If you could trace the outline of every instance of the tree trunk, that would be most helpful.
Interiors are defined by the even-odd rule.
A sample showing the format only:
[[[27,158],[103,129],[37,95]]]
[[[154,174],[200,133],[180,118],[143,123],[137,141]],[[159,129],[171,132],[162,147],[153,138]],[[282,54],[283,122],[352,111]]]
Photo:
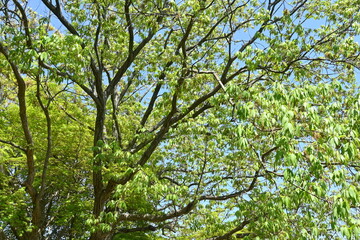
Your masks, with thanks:
[[[94,199],[93,214],[95,218],[98,218],[100,214],[104,209],[105,204],[105,200],[103,197],[104,184],[103,183],[101,166],[102,168],[102,163],[101,159],[95,157],[102,152],[95,147],[93,154],[94,159],[93,168],[93,177],[94,195]],[[105,104],[102,106],[97,105],[97,113],[95,126],[94,141],[94,147],[98,146],[98,142],[99,140],[103,141],[105,114],[106,109]],[[102,240],[107,239],[108,233],[104,233],[99,229],[91,234],[90,240]]]

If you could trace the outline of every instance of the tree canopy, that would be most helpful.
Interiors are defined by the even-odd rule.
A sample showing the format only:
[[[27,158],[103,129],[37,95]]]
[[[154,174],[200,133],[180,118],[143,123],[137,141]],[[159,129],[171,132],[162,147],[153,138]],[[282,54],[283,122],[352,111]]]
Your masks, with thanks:
[[[37,1],[15,0],[0,0],[0,240],[88,239],[92,240],[149,239],[339,239],[358,239],[360,235],[360,132],[359,61],[360,0],[147,0],[45,0]]]

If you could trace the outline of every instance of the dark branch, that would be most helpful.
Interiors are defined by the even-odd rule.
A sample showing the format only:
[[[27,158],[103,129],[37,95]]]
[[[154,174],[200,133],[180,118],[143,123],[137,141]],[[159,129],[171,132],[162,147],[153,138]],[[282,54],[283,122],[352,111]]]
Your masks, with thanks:
[[[10,145],[13,147],[18,149],[24,152],[26,152],[26,149],[10,141],[8,141],[0,139],[0,142]]]
[[[207,239],[208,240],[224,240],[228,239],[235,233],[245,228],[245,226],[252,222],[253,221],[257,220],[256,219],[252,219],[250,220],[245,220],[236,227],[229,231],[223,235],[214,237]]]
[[[50,11],[54,13],[62,24],[65,26],[68,31],[74,35],[79,36],[78,32],[75,29],[70,23],[63,15],[61,11],[60,5],[57,2],[57,4],[55,7],[50,1],[46,0],[42,0],[42,1]]]
[[[120,214],[118,220],[121,221],[141,221],[158,222],[162,222],[166,220],[175,218],[187,214],[192,210],[193,210],[197,203],[197,202],[198,201],[194,200],[178,211],[173,212],[168,214],[161,215],[141,214],[134,214],[126,213]]]

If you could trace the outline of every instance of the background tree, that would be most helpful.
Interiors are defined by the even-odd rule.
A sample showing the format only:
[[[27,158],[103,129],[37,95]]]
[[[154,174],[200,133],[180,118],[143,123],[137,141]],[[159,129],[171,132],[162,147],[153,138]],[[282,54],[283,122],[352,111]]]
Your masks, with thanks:
[[[165,238],[188,239],[228,239],[233,238],[262,239],[355,238],[360,235],[359,208],[359,135],[360,105],[355,71],[359,66],[359,45],[355,40],[359,33],[360,1],[284,1],[234,0],[168,1],[106,0],[40,1],[0,0],[1,103],[0,120],[0,239],[161,239]]]

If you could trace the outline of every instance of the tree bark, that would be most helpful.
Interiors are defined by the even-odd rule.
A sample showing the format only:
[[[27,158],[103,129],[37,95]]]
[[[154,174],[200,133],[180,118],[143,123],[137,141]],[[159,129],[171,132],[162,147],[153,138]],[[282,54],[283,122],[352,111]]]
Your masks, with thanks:
[[[105,204],[106,200],[103,196],[104,186],[102,176],[102,169],[101,171],[102,164],[102,160],[98,157],[98,154],[101,154],[101,150],[97,148],[99,141],[103,141],[105,117],[106,108],[105,103],[102,105],[97,105],[97,113],[95,126],[94,141],[94,150],[93,155],[94,159],[93,166],[93,179],[94,195],[94,199],[93,214],[95,218],[99,218],[100,214],[104,209]],[[91,234],[90,240],[98,240],[107,239],[108,233],[103,233],[100,229]]]

